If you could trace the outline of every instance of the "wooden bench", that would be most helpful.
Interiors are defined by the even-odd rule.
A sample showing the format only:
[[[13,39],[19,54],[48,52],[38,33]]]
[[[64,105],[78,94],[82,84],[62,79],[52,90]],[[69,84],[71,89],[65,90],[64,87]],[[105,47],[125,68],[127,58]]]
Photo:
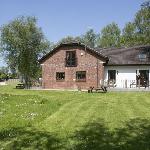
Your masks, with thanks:
[[[134,86],[138,87],[136,86],[138,85],[134,82],[133,81],[130,85],[130,88]]]
[[[25,88],[25,84],[17,84],[16,89],[24,89]]]
[[[133,81],[130,85],[130,88],[134,87],[132,86],[141,87],[146,87],[144,88],[149,87],[149,83],[148,85],[145,81],[144,83],[139,85],[134,82]]]
[[[97,92],[102,90],[103,92],[107,92],[107,87],[105,86],[101,86],[101,88],[97,88],[95,89],[96,91]]]
[[[95,87],[89,87],[88,92],[88,93],[92,93],[94,88]]]
[[[107,91],[107,87],[106,86],[102,86],[99,88],[89,87],[88,92],[89,93],[93,93],[93,91],[97,92],[102,91],[106,93]]]

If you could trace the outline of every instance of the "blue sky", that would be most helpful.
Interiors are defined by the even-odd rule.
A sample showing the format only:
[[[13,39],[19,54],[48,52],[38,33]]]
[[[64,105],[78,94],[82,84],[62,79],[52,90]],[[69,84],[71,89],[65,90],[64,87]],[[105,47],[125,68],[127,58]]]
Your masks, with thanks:
[[[93,28],[96,32],[100,32],[103,27],[112,22],[116,22],[119,26],[121,28],[128,22],[133,20],[135,13],[140,9],[140,5],[145,1],[143,0],[0,0],[0,26],[7,23],[17,17],[23,15],[30,15],[38,17],[38,26],[40,26],[48,40],[55,42],[68,35],[75,36],[83,34],[90,28]],[[0,58],[0,66],[4,64]]]

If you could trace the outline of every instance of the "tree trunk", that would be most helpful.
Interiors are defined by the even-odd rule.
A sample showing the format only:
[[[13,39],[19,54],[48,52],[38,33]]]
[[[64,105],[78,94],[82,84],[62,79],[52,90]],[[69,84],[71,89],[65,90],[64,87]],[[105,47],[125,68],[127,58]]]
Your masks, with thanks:
[[[25,87],[26,89],[30,89],[31,86],[30,79],[26,74],[24,78],[25,80]]]

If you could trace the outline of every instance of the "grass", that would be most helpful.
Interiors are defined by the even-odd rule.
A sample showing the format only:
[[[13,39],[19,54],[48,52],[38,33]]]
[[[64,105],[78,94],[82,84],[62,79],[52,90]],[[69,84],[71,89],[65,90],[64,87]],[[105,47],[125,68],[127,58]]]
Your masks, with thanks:
[[[120,92],[98,93],[91,94],[82,92],[54,91],[43,91],[23,90],[15,89],[13,84],[8,86],[0,86],[0,149],[13,149],[17,150],[24,149],[46,149],[55,150],[56,149],[88,150],[150,150],[150,92]]]

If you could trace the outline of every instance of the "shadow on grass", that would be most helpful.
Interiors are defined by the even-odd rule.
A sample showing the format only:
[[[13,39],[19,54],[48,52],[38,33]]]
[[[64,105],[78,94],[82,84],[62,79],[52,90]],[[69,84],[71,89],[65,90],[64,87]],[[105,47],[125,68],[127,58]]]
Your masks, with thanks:
[[[76,150],[150,150],[150,120],[142,119],[140,119],[136,118],[138,119],[133,119],[126,123],[124,127],[122,128],[118,128],[113,131],[111,131],[106,127],[104,122],[102,120],[98,120],[92,123],[89,123],[83,127],[80,131],[77,131],[73,137],[69,137],[74,141],[70,143],[68,148],[67,142],[68,144],[68,139],[59,139],[55,136],[49,133],[50,132],[38,131],[37,130],[30,128],[12,128],[8,130],[6,130],[0,131],[0,148],[3,149],[12,149],[16,150],[25,149],[33,149],[40,150],[38,149],[53,150],[66,149],[71,150],[69,149]]]
[[[127,122],[124,128],[115,129],[114,131],[109,131],[109,129],[105,127],[104,122],[102,121],[97,121],[93,123],[90,123],[83,127],[84,128],[80,131],[78,131],[74,137],[77,143],[74,147],[73,149],[78,150],[150,150],[150,121],[145,119],[137,119],[139,118],[131,120],[128,122]]]
[[[64,146],[60,144],[61,142],[55,137],[46,132],[39,131],[32,129],[31,128],[27,130],[28,129],[20,128],[11,128],[13,129],[5,130],[1,131],[0,134],[0,147],[4,149],[10,149],[19,150],[23,148],[32,149],[46,149],[55,150],[59,149],[63,147]]]

